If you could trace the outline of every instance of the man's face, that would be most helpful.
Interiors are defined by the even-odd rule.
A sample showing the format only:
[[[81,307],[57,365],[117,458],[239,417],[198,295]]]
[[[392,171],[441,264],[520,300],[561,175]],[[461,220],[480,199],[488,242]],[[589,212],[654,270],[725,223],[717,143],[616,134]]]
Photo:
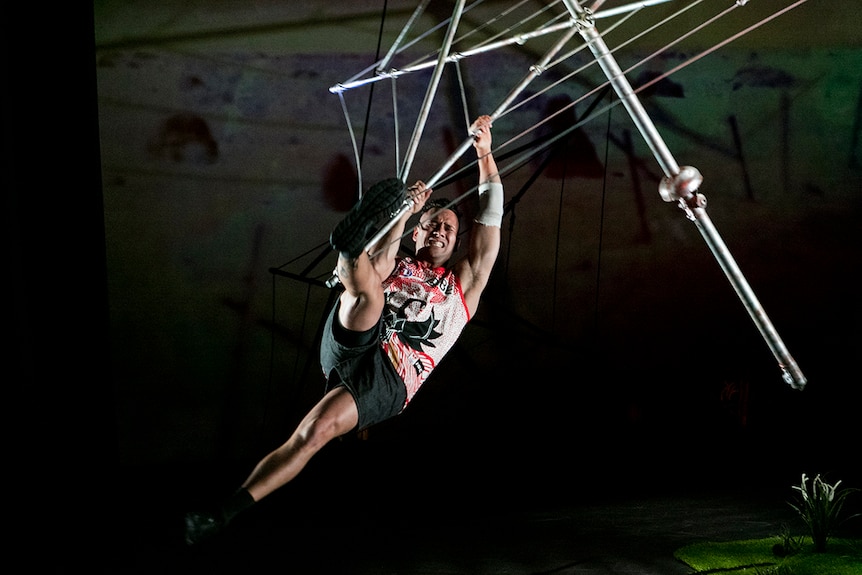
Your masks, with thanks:
[[[419,224],[413,231],[413,239],[416,243],[416,253],[418,257],[429,261],[436,265],[443,265],[450,258],[456,247],[459,221],[455,213],[448,209],[430,210],[421,216]]]

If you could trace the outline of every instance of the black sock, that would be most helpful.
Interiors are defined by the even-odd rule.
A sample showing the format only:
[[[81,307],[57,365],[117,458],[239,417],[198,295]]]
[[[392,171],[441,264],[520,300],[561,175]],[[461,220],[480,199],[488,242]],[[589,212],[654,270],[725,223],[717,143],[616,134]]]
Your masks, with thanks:
[[[236,515],[252,506],[256,502],[249,492],[244,488],[239,488],[235,493],[222,504],[221,509],[225,524],[229,523]]]

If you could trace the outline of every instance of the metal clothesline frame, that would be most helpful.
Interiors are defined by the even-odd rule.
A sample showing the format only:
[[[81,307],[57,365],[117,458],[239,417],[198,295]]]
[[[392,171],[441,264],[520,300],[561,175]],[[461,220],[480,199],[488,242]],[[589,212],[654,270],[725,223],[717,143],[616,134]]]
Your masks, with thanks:
[[[455,6],[444,44],[435,63],[426,62],[401,70],[384,71],[378,68],[376,76],[334,86],[329,90],[337,94],[359,86],[434,66],[434,75],[427,91],[410,147],[399,176],[405,180],[444,67],[448,63],[458,61],[464,57],[510,45],[553,32],[562,31],[562,36],[543,57],[515,87],[490,115],[492,121],[504,113],[514,101],[544,69],[552,59],[576,33],[581,36],[616,93],[664,173],[659,189],[660,195],[665,202],[676,202],[687,218],[694,223],[776,359],[784,380],[794,389],[804,389],[807,380],[788,350],[706,211],[706,197],[698,191],[703,179],[699,171],[692,166],[680,166],[672,154],[595,26],[596,16],[592,11],[605,0],[597,0],[592,8],[585,8],[576,0],[561,0],[570,16],[569,20],[508,39],[495,42],[464,52],[450,54],[454,34],[464,8],[464,0],[460,0]],[[430,178],[424,180],[431,189],[472,145],[471,133]],[[408,199],[397,213],[367,244],[368,251],[380,241],[412,206],[412,201]],[[615,9],[614,14],[664,2],[669,0],[647,0]],[[737,6],[743,6],[749,0],[734,0]],[[327,284],[331,287],[338,278],[331,278]],[[394,52],[394,47],[384,61],[388,62]]]

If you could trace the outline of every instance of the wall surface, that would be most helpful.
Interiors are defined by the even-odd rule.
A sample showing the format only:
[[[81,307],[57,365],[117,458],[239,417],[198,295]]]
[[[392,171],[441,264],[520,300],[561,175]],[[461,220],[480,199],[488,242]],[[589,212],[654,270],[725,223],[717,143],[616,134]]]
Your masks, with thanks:
[[[614,57],[635,89],[660,73],[669,76],[637,96],[675,161],[701,171],[709,218],[789,351],[809,380],[807,390],[794,392],[783,380],[775,358],[692,220],[657,193],[663,170],[618,98],[604,90],[606,79],[576,38],[495,123],[494,135],[509,201],[501,257],[479,312],[456,349],[403,418],[370,433],[370,440],[412,441],[420,452],[448,445],[452,452],[498,454],[514,441],[526,443],[539,469],[577,446],[597,461],[611,452],[676,457],[683,437],[726,447],[753,436],[784,457],[798,451],[792,443],[814,429],[829,437],[843,437],[853,417],[849,363],[860,343],[859,304],[852,278],[859,272],[862,56],[852,2],[810,1],[780,14],[791,2],[751,2],[700,29],[733,3],[704,2],[667,21],[683,4],[671,2],[642,10],[625,20],[596,18]],[[249,460],[281,441],[322,390],[315,337],[333,291],[319,285],[333,269],[327,236],[364,187],[393,174],[401,164],[431,79],[431,68],[344,91],[343,100],[328,89],[359,76],[384,55],[415,7],[413,2],[240,3],[224,2],[95,2],[94,20],[112,386],[120,463],[128,466]],[[465,137],[466,118],[495,110],[551,45],[549,37],[465,57],[442,74],[407,180],[432,178]],[[488,38],[506,38],[535,27],[523,11],[504,19],[505,2],[488,2],[463,17],[457,52]],[[537,140],[597,110],[595,117],[584,123],[546,168]],[[399,52],[393,68],[406,67],[440,47],[446,25]],[[411,32],[414,36],[449,17],[450,3],[433,2]],[[468,176],[445,181],[436,193],[455,198],[475,184]],[[843,468],[841,449],[797,466]]]

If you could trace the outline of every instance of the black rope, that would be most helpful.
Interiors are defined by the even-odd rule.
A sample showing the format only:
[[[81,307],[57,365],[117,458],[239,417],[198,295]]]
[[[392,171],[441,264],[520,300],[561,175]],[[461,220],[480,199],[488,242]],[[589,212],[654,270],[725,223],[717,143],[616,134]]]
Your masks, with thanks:
[[[552,148],[537,168],[520,189],[506,205],[504,216],[509,215],[509,239],[507,249],[507,256],[504,270],[508,276],[509,263],[510,259],[513,233],[515,225],[516,215],[515,208],[527,191],[544,171],[547,166],[559,152],[559,146]]]
[[[321,243],[292,259],[279,266],[271,268],[270,271],[280,270],[285,267],[303,258],[312,252],[321,248],[321,247],[328,246],[328,241]]]
[[[558,272],[562,213],[563,207],[563,198],[565,189],[566,177],[568,166],[568,157],[569,141],[565,139],[565,143],[561,147],[563,154],[563,169],[559,192],[558,213],[556,228],[556,241],[554,257],[554,269],[552,293],[552,308],[551,312],[552,322],[552,332],[555,332],[556,322],[557,293],[559,273]]]
[[[332,251],[329,242],[325,241],[277,268],[269,268],[272,276],[270,344],[269,377],[263,415],[260,424],[260,429],[264,429],[268,418],[274,385],[274,373],[276,310],[276,276],[281,275],[295,276],[281,269],[313,252],[320,250],[318,254],[296,279],[305,278],[310,271]],[[309,308],[310,292],[313,281],[306,281],[307,285],[304,309],[297,344],[297,351],[292,376],[295,383],[298,370],[300,352]],[[369,94],[362,140],[360,147],[357,170],[359,170],[363,159],[373,98],[374,87],[372,84]],[[378,36],[375,61],[379,61],[386,16],[388,9],[388,0],[384,0]],[[334,304],[333,295],[335,291],[331,292],[324,313],[328,312],[330,305]],[[319,341],[322,331],[320,327],[315,338],[315,344]],[[307,376],[308,368],[308,361],[306,367],[303,377]],[[359,181],[359,190],[363,184]]]
[[[603,243],[603,232],[605,204],[607,189],[607,174],[610,143],[611,109],[608,110],[606,134],[606,144],[604,166],[604,175],[602,189],[602,196],[599,227],[599,239],[597,263],[595,292],[594,313],[594,326],[595,336],[598,341],[599,334],[599,297],[601,266]]]
[[[360,164],[363,162],[365,145],[367,138],[369,121],[373,99],[374,89],[374,84],[372,84],[369,91],[369,95],[366,112],[362,141],[360,146],[359,157]],[[379,61],[383,35],[388,3],[388,0],[384,0],[383,8],[378,35],[378,41],[375,54],[375,61]],[[360,182],[360,189],[362,189],[362,182]]]

